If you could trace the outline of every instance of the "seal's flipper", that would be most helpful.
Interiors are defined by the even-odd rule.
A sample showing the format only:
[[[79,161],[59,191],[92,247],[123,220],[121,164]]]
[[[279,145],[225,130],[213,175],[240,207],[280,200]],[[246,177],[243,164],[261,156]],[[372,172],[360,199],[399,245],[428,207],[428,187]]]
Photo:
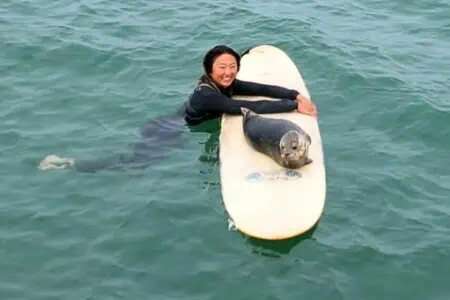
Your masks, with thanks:
[[[243,115],[246,116],[255,116],[258,114],[256,113],[250,109],[248,108],[242,107],[240,108]]]
[[[257,116],[257,114],[253,111],[250,109],[243,107],[240,108],[243,115],[243,126],[245,126],[246,122],[252,117]]]
[[[241,111],[245,118],[246,115],[250,110],[244,107],[239,108],[241,109]]]

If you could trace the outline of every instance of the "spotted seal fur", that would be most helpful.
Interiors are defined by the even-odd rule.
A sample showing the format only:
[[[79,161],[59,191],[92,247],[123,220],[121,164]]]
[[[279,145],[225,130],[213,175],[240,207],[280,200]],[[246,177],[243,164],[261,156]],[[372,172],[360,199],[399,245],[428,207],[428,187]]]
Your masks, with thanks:
[[[243,130],[246,138],[254,149],[269,156],[273,159],[280,165],[286,168],[293,169],[298,169],[305,165],[312,163],[312,160],[308,156],[308,151],[311,144],[311,138],[301,127],[290,121],[282,119],[277,119],[268,117],[264,117],[246,108],[240,108],[243,115]]]

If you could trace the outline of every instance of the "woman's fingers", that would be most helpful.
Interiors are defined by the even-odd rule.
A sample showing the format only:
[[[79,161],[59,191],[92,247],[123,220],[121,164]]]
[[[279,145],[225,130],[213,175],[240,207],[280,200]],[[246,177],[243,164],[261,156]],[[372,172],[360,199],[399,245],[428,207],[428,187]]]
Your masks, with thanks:
[[[311,102],[306,101],[302,101],[298,103],[298,107],[297,108],[298,112],[316,117],[317,119],[317,111],[313,103]]]

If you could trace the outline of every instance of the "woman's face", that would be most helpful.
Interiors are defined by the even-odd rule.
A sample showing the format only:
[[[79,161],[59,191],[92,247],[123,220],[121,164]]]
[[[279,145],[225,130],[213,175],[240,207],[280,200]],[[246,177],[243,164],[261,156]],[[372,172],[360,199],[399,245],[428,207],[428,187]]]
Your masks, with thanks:
[[[230,54],[225,53],[217,57],[213,64],[212,71],[210,75],[214,82],[221,87],[225,88],[231,85],[235,78],[237,73],[237,62],[234,56]]]

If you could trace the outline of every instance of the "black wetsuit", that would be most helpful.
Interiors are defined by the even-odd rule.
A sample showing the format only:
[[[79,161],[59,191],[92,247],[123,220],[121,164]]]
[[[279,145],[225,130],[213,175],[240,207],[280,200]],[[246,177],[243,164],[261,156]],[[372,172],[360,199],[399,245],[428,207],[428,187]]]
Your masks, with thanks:
[[[219,89],[208,77],[203,76],[198,86],[180,109],[172,115],[159,117],[146,122],[140,129],[141,137],[139,141],[134,144],[133,152],[128,154],[118,154],[101,159],[85,160],[76,160],[74,166],[77,171],[84,172],[95,172],[103,170],[120,170],[126,168],[145,168],[155,161],[159,161],[167,156],[170,151],[179,147],[181,137],[187,126],[197,125],[205,121],[221,117],[223,113],[232,114],[241,114],[240,107],[248,108],[259,114],[287,112],[294,111],[297,107],[295,100],[299,92],[280,87],[236,80],[231,86],[225,89]],[[250,101],[232,99],[232,95],[239,95],[266,96],[281,99],[274,101],[270,100]]]
[[[185,121],[190,125],[196,125],[207,120],[221,117],[223,113],[232,114],[241,114],[241,107],[248,108],[259,114],[288,112],[293,111],[297,108],[297,103],[294,101],[299,93],[298,91],[275,86],[243,81],[236,79],[234,83],[228,88],[218,88],[208,77],[203,76],[198,86],[185,104]],[[282,100],[267,100],[251,101],[232,99],[232,95],[245,96],[264,96],[281,99]]]
[[[116,171],[126,169],[142,169],[148,167],[152,162],[159,161],[167,157],[172,151],[180,146],[182,135],[186,128],[184,118],[183,110],[179,109],[178,111],[171,115],[157,117],[143,124],[140,129],[140,139],[132,145],[133,150],[129,153],[121,153],[110,155],[104,158],[86,159],[76,159],[74,167],[78,172],[95,172],[103,170],[112,170]]]

